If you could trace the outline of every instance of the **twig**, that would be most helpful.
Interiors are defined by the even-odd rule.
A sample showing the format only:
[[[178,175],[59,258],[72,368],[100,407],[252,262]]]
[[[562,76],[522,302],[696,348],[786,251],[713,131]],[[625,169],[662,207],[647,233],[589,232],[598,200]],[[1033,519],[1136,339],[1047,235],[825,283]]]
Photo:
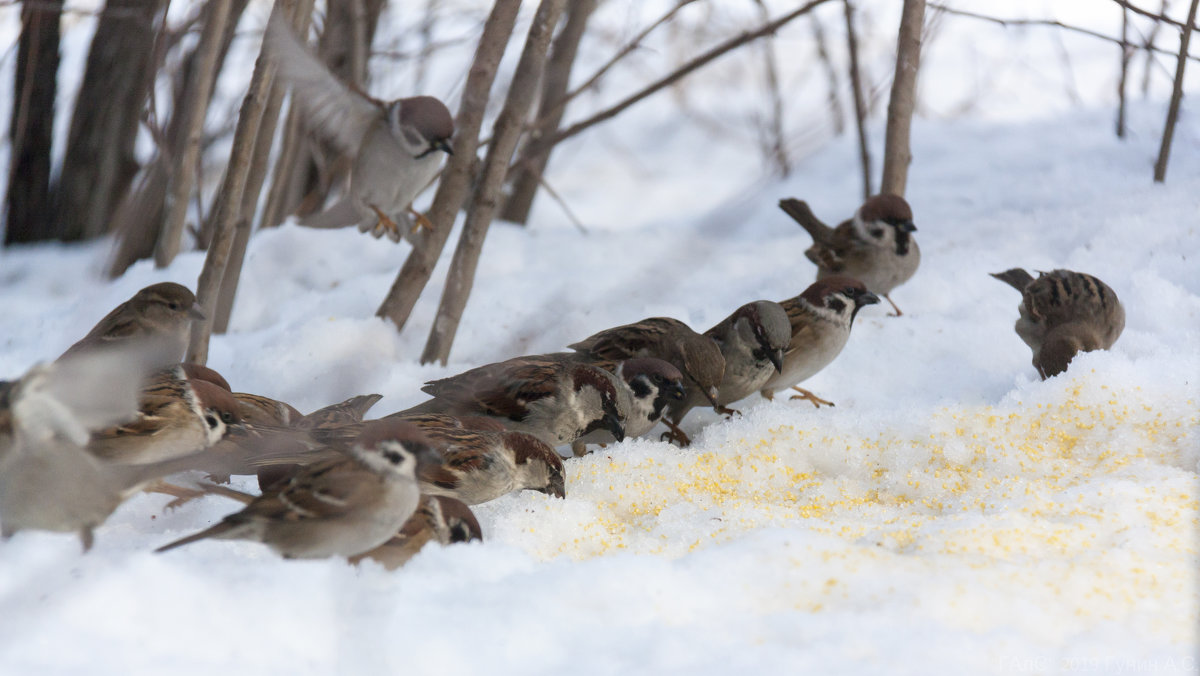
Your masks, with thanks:
[[[1155,164],[1154,181],[1161,184],[1164,180],[1175,126],[1183,93],[1183,83],[1189,43],[1200,0],[1192,0],[1189,10],[1187,21],[1182,33],[1172,93],[1158,158]]]
[[[837,73],[829,54],[823,28],[815,13],[810,17],[813,31],[814,39],[818,57],[822,64],[829,84],[829,92],[827,98],[833,124],[834,133],[839,136],[844,132],[844,114],[838,93],[838,82]]]
[[[1118,138],[1124,138],[1125,134],[1126,102],[1126,86],[1128,71],[1133,52],[1132,47],[1128,42],[1129,14],[1128,8],[1122,7],[1121,49],[1120,70],[1117,86],[1118,106],[1116,124],[1116,134]]]
[[[849,77],[855,105],[855,117],[860,154],[860,167],[862,178],[863,199],[865,200],[872,195],[871,180],[871,162],[865,124],[867,113],[862,87],[859,69],[857,39],[854,23],[854,9],[850,0],[843,0],[844,12],[846,27],[847,47],[849,56]]]
[[[764,149],[773,160],[780,176],[787,177],[791,170],[790,161],[786,151],[784,139],[784,120],[783,100],[773,42],[768,38],[763,42],[764,65],[771,115],[769,123],[770,132]],[[764,0],[754,0],[760,11],[760,17],[764,20],[769,20],[769,11]]]
[[[1133,4],[1127,0],[1111,0],[1126,10],[1153,19],[1159,23],[1165,23],[1176,27],[1182,29],[1186,26],[1191,25],[1193,29],[1200,30],[1200,26],[1196,26],[1193,19],[1187,22],[1183,22],[1173,19],[1166,15],[1166,4],[1165,2],[1163,8],[1158,14],[1141,8]]]
[[[558,192],[551,187],[544,177],[539,175],[538,180],[541,186],[553,200],[558,203],[567,217],[580,232],[585,235],[590,234],[587,229]]]

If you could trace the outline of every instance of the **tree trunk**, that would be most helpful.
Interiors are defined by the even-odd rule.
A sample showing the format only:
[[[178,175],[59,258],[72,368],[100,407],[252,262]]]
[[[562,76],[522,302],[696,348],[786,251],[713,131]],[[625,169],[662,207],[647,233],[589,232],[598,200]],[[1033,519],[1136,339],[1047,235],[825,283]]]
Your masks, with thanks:
[[[552,148],[541,141],[556,132],[566,109],[558,104],[567,93],[571,72],[586,25],[596,5],[596,0],[569,0],[565,24],[555,40],[546,66],[537,120],[521,152],[517,166],[521,168],[512,181],[512,188],[501,215],[502,220],[523,224],[527,222],[533,201],[547,165]]]
[[[854,9],[850,0],[844,0],[844,11],[847,34],[847,44],[849,59],[849,76],[855,107],[855,114],[858,136],[860,155],[860,165],[862,180],[864,200],[872,195],[870,157],[868,141],[866,136],[865,119],[867,115],[867,109],[859,69],[857,38],[854,25]]]
[[[232,145],[231,156],[221,188],[216,198],[217,209],[214,219],[213,238],[197,283],[197,302],[206,316],[205,320],[197,320],[192,323],[191,340],[186,361],[203,364],[207,361],[209,342],[219,289],[227,267],[241,210],[253,153],[262,121],[266,100],[274,74],[265,53],[260,49],[248,89],[242,103]],[[298,0],[279,0],[272,8],[271,16],[292,10]]]
[[[498,209],[500,194],[510,160],[515,149],[546,64],[546,56],[551,36],[564,7],[565,0],[541,0],[534,17],[503,108],[497,118],[474,198],[469,206],[459,243],[455,251],[437,314],[421,359],[422,364],[436,360],[445,366],[463,312],[472,288],[476,269],[488,228]]]
[[[61,4],[23,3],[21,12],[22,30],[19,41],[10,129],[11,148],[4,244],[8,244],[53,239],[56,235],[55,220],[52,216],[49,189],[51,170],[51,151],[59,52]]]
[[[1180,47],[1172,93],[1158,157],[1154,170],[1154,181],[1159,183],[1164,182],[1174,130],[1183,93],[1183,82],[1192,27],[1195,22],[1199,0],[1192,0],[1185,25],[1182,30]]]
[[[925,0],[904,0],[897,45],[896,66],[888,108],[882,178],[880,191],[901,196],[905,194],[908,167],[912,159],[910,143],[911,122],[916,99],[916,82],[918,74],[922,32],[924,23]]]
[[[482,32],[467,78],[455,123],[454,152],[443,171],[432,206],[427,216],[433,225],[433,232],[419,234],[418,239],[377,312],[377,316],[389,318],[401,331],[430,278],[451,231],[457,214],[470,190],[479,142],[479,134],[497,69],[511,35],[521,0],[497,0],[494,4]]]
[[[152,81],[154,57],[155,17],[163,7],[164,0],[108,0],[102,13],[92,43],[72,120],[64,163],[55,193],[62,238],[67,241],[93,238],[108,233],[111,216],[139,168],[133,151],[138,126]]]
[[[1118,138],[1124,138],[1126,123],[1126,97],[1128,72],[1133,52],[1132,48],[1128,41],[1129,13],[1128,8],[1122,8],[1121,49],[1120,70],[1117,87],[1118,99],[1118,106],[1116,124],[1116,134]]]

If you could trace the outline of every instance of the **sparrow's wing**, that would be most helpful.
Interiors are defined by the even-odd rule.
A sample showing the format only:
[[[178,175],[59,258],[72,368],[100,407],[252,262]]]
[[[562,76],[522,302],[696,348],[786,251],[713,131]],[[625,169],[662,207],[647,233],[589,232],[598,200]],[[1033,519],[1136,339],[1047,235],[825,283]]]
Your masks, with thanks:
[[[672,318],[656,317],[602,331],[569,347],[602,359],[619,360],[645,356],[659,356],[655,354],[668,336],[687,327],[681,322]]]
[[[380,394],[369,394],[356,396],[339,403],[324,407],[305,416],[295,423],[296,427],[303,429],[314,429],[323,427],[336,426],[348,423],[361,422],[369,409],[384,396]]]
[[[353,91],[335,77],[299,40],[281,16],[273,15],[266,28],[264,43],[267,52],[278,70],[278,76],[292,88],[294,105],[298,105],[304,113],[307,126],[318,135],[332,143],[343,153],[351,154],[357,152],[371,123],[380,116],[380,109],[363,95]]]
[[[504,362],[482,366],[452,377],[427,383],[421,390],[453,405],[454,410],[469,411],[519,421],[524,420],[529,413],[528,404],[556,394],[556,382],[563,368],[562,364],[548,360],[515,359]]]
[[[812,349],[820,340],[817,329],[818,324],[812,321],[809,311],[793,299],[780,303],[787,313],[792,329],[792,337],[784,352],[785,361],[790,355]]]
[[[288,426],[303,418],[302,414],[289,404],[260,395],[239,392],[232,394],[239,404],[239,412],[245,422],[256,425]]]
[[[341,516],[358,508],[362,505],[374,502],[384,488],[383,483],[378,476],[354,462],[343,457],[329,460],[310,467],[287,483],[277,495],[263,501],[254,515],[287,520],[326,519]],[[256,510],[257,501],[246,508],[247,512]]]
[[[1116,314],[1120,304],[1115,294],[1107,285],[1091,275],[1064,270],[1057,270],[1043,274],[1023,289],[1024,304],[1031,316],[1039,320],[1049,327],[1079,321],[1103,324]],[[1124,315],[1123,309],[1120,313],[1122,324]]]

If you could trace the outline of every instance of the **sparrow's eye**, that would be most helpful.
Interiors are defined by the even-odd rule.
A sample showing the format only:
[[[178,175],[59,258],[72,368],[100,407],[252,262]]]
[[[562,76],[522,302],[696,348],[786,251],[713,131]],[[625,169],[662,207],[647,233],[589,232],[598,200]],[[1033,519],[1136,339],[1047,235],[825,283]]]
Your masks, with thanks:
[[[235,422],[234,415],[230,412],[226,411],[221,413],[221,420],[227,424],[231,424]]]
[[[174,302],[172,302],[168,304],[169,309],[173,310],[178,310],[179,308],[178,304]]]

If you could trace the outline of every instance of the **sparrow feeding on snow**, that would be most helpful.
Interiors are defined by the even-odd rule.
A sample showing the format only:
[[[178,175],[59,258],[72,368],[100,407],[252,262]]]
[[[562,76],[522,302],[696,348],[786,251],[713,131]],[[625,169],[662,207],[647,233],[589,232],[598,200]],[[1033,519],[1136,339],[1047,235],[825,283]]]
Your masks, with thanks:
[[[656,317],[602,331],[568,346],[593,358],[617,361],[641,357],[651,357],[663,360],[677,368],[684,375],[685,397],[690,399],[696,392],[717,409],[718,387],[723,377],[725,362],[720,349],[710,337],[698,334],[681,321],[672,318]],[[664,420],[674,438],[684,445],[691,443],[687,435],[669,420]]]
[[[780,208],[800,224],[812,236],[814,243],[804,254],[819,267],[817,280],[836,275],[858,279],[871,291],[886,298],[899,317],[902,313],[889,296],[889,292],[912,277],[920,263],[920,251],[911,233],[916,231],[910,206],[901,196],[882,194],[868,198],[850,219],[832,229],[816,218],[805,202],[791,198],[780,200]]]
[[[668,405],[682,400],[685,396],[683,376],[677,368],[663,360],[652,358],[635,358],[617,362],[603,360],[592,363],[613,373],[628,388],[631,405],[625,420],[625,436],[637,437],[647,433],[661,420],[665,409]],[[586,443],[605,444],[617,441],[611,432],[605,429],[596,429],[571,443],[572,451],[578,457],[586,454]],[[566,356],[583,359],[584,355],[576,354]]]
[[[95,325],[87,335],[69,348],[60,358],[75,355],[104,346],[114,346],[133,340],[143,347],[149,346],[155,355],[153,366],[166,366],[181,361],[188,346],[191,320],[205,318],[197,307],[195,295],[184,286],[170,282],[151,285],[140,290],[131,298],[115,308]]]
[[[423,494],[449,496],[470,505],[486,502],[515,491],[530,489],[561,498],[565,497],[565,478],[562,458],[548,444],[529,434],[512,431],[493,432],[450,427],[426,427],[422,430],[430,437],[443,460],[443,464],[418,474]]]
[[[726,406],[760,390],[770,377],[782,371],[784,352],[791,338],[791,326],[787,312],[776,302],[761,300],[745,304],[704,334],[716,342],[725,360],[725,370],[718,389],[717,410],[728,415],[734,412]],[[669,416],[677,425],[690,409],[703,404],[705,400],[693,390],[690,397],[671,406]]]
[[[527,356],[478,367],[448,378],[429,382],[421,389],[434,398],[397,415],[436,413],[487,417],[499,421],[507,428],[528,433],[553,446],[567,444],[596,429],[608,429],[618,441],[624,439],[624,421],[630,406],[627,391],[612,374],[596,366],[548,356]]]
[[[141,382],[149,367],[145,352],[128,343],[118,349],[100,348],[62,358],[52,364],[36,366],[19,380],[0,388],[0,525],[5,538],[23,529],[79,533],[86,551],[92,546],[93,532],[125,499],[160,477],[193,467],[194,455],[159,463],[128,465],[107,461],[92,454],[86,447],[92,431],[135,416]]]
[[[1110,348],[1122,333],[1125,322],[1125,312],[1114,291],[1102,281],[1091,275],[1067,270],[1057,270],[1040,274],[1036,280],[1023,269],[1015,268],[992,276],[1011,285],[1023,294],[1019,309],[1020,316],[1015,325],[1016,332],[1033,351],[1033,364],[1043,379],[1063,373],[1076,353]]]
[[[350,562],[356,564],[365,559],[371,559],[381,563],[388,570],[394,570],[402,566],[431,541],[446,545],[482,539],[482,531],[476,518],[467,505],[455,499],[443,496],[422,495],[417,509],[397,534],[380,546],[350,558]]]
[[[879,299],[858,280],[846,277],[830,276],[818,280],[798,296],[781,302],[791,323],[791,337],[783,357],[783,366],[780,372],[768,379],[762,387],[761,395],[771,400],[775,391],[790,387],[801,394],[791,398],[808,400],[815,406],[834,404],[796,386],[832,362],[846,344],[856,315],[862,306],[878,303]]]
[[[292,102],[302,110],[311,131],[353,159],[348,194],[324,211],[301,221],[301,225],[319,228],[336,228],[354,225],[378,238],[385,233],[397,242],[403,234],[395,219],[402,219],[416,197],[440,172],[441,153],[451,153],[450,139],[454,131],[454,122],[447,107],[436,98],[425,96],[403,98],[387,103],[373,99],[339,81],[322,62],[311,54],[279,16],[268,21],[264,48],[278,68],[280,79],[292,87]],[[429,223],[418,216],[418,223]]]
[[[350,557],[373,549],[395,536],[416,509],[420,497],[416,474],[441,463],[427,436],[417,426],[398,420],[384,420],[367,423],[348,453],[306,467],[286,483],[257,497],[242,510],[229,516],[210,528],[168,544],[155,551],[162,552],[206,538],[241,539],[262,542],[286,558]]]

